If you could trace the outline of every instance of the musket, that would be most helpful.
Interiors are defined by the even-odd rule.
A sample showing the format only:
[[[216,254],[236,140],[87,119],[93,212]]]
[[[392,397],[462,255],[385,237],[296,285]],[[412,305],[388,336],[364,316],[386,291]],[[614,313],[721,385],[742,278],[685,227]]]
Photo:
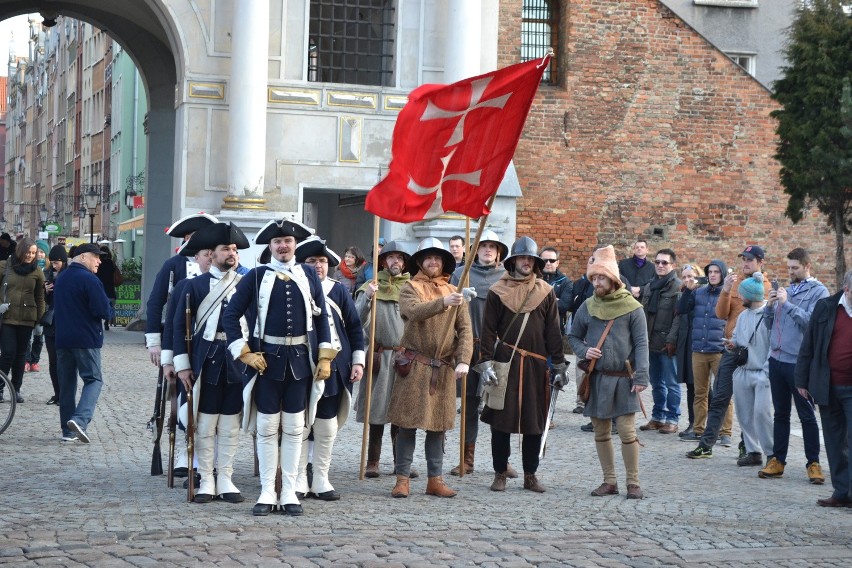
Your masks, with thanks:
[[[147,429],[154,434],[154,445],[152,453],[151,470],[151,476],[163,475],[163,468],[161,452],[161,441],[165,412],[165,408],[164,375],[162,366],[159,367],[153,414],[147,425]]]
[[[631,382],[631,387],[632,385],[634,373],[631,363],[628,359],[625,363],[626,369],[629,375]],[[645,407],[641,397],[641,393],[636,393],[640,404],[640,408],[643,414],[644,418],[648,419]]]
[[[194,495],[195,476],[192,468],[194,461],[194,434],[195,434],[193,398],[192,387],[186,389],[187,407],[187,425],[186,429],[188,474],[187,482],[187,501],[192,503]],[[186,297],[185,319],[186,327],[186,333],[185,338],[187,355],[190,361],[192,361],[192,327],[191,296],[187,292]]]
[[[539,459],[545,456],[546,450],[546,443],[551,423],[555,413],[557,397],[561,389],[555,387],[551,387],[550,405],[549,406],[545,424],[541,439],[539,455]]]
[[[170,402],[170,410],[168,426],[169,440],[169,456],[168,461],[167,488],[174,488],[175,452],[175,448],[177,424],[177,398],[176,379],[170,376],[167,380],[167,391]]]

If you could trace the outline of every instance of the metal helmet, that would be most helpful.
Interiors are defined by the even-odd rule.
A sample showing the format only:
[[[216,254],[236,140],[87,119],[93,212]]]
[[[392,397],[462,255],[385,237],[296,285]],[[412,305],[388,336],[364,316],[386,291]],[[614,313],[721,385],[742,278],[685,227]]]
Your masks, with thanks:
[[[384,263],[384,259],[387,254],[394,252],[402,254],[404,263],[407,266],[412,256],[403,248],[402,243],[392,240],[381,246],[379,255],[378,256],[378,264],[380,271],[382,268]]]
[[[480,238],[480,243],[489,242],[496,244],[499,250],[499,258],[501,261],[507,258],[509,250],[507,245],[500,241],[499,236],[497,233],[489,229],[485,229]],[[473,251],[475,255],[478,251]]]
[[[510,255],[504,261],[504,266],[507,271],[514,271],[514,260],[520,256],[528,256],[536,259],[536,265],[540,271],[544,268],[544,262],[538,254],[538,247],[536,242],[530,237],[525,236],[518,239],[512,246]]]
[[[451,274],[455,270],[456,264],[455,258],[441,241],[433,237],[427,237],[421,241],[416,252],[411,257],[406,266],[409,273],[413,276],[420,270],[419,264],[425,256],[432,254],[436,254],[442,257],[443,263],[442,272],[446,274]]]

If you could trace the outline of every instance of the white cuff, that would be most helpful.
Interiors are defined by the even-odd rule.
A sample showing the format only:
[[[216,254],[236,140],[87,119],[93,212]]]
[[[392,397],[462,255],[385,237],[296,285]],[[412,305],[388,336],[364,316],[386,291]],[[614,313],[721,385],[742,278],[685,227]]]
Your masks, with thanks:
[[[161,365],[172,365],[173,361],[174,351],[172,350],[161,350]]]
[[[364,350],[357,350],[352,352],[352,365],[365,365],[365,361],[366,357]]]
[[[327,342],[322,342],[318,344],[318,349],[334,349],[333,345],[331,343]]]
[[[233,356],[234,360],[238,360],[242,353],[243,347],[247,344],[245,340],[241,338],[236,340],[228,345],[228,349]]]
[[[188,354],[181,354],[174,357],[174,361],[175,371],[178,372],[191,369],[191,365],[190,360]]]
[[[145,333],[146,348],[155,347],[159,347],[161,344],[161,333]]]

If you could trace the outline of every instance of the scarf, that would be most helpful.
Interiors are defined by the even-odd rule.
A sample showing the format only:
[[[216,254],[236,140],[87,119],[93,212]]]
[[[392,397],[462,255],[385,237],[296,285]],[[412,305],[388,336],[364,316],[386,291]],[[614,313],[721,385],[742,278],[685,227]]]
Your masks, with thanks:
[[[552,286],[537,278],[534,272],[527,276],[516,276],[514,272],[507,272],[490,288],[507,308],[514,313],[528,313],[536,309],[552,290]],[[524,300],[529,293],[529,298],[524,304]]]
[[[656,314],[658,310],[658,304],[662,289],[668,285],[675,276],[675,272],[673,269],[669,274],[663,277],[659,277],[649,283],[651,293],[646,308],[647,313],[650,315]]]
[[[409,280],[409,284],[414,288],[421,300],[426,302],[442,298],[452,293],[456,292],[456,287],[448,283],[451,276],[445,273],[431,279],[420,270],[413,278]]]
[[[26,264],[21,263],[15,255],[11,257],[13,271],[18,275],[25,276],[31,273],[36,269],[37,265],[36,261]]]
[[[634,298],[627,288],[621,287],[608,295],[601,298],[593,294],[591,298],[586,302],[587,308],[591,316],[604,321],[612,320],[627,314],[638,308],[641,308],[641,304]]]
[[[339,266],[338,266],[341,273],[346,279],[354,280],[356,278],[356,274],[358,271],[357,267],[353,272],[344,262],[340,262]]]
[[[377,276],[379,287],[376,293],[376,299],[383,301],[399,302],[400,293],[402,286],[410,280],[410,274],[406,272],[394,277],[386,270],[381,270]],[[363,284],[356,292],[365,292],[370,285],[370,281]]]
[[[634,254],[634,261],[637,266],[637,267],[642,268],[647,262],[647,258],[642,258],[636,257]]]
[[[296,264],[294,256],[289,261],[285,262],[280,261],[272,257],[267,265],[275,270],[281,272],[291,272],[292,268]]]

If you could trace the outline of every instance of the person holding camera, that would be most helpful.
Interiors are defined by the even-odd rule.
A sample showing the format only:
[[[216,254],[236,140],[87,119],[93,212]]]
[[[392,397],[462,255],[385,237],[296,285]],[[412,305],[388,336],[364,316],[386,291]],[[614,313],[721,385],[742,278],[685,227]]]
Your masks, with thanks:
[[[739,466],[763,465],[762,451],[771,456],[773,445],[772,396],[769,381],[769,328],[763,325],[765,301],[764,278],[762,273],[756,272],[750,277],[745,279],[739,284],[738,291],[745,308],[739,315],[731,341],[737,367],[733,375],[733,388],[736,416],[741,428],[747,454],[736,461]]]

